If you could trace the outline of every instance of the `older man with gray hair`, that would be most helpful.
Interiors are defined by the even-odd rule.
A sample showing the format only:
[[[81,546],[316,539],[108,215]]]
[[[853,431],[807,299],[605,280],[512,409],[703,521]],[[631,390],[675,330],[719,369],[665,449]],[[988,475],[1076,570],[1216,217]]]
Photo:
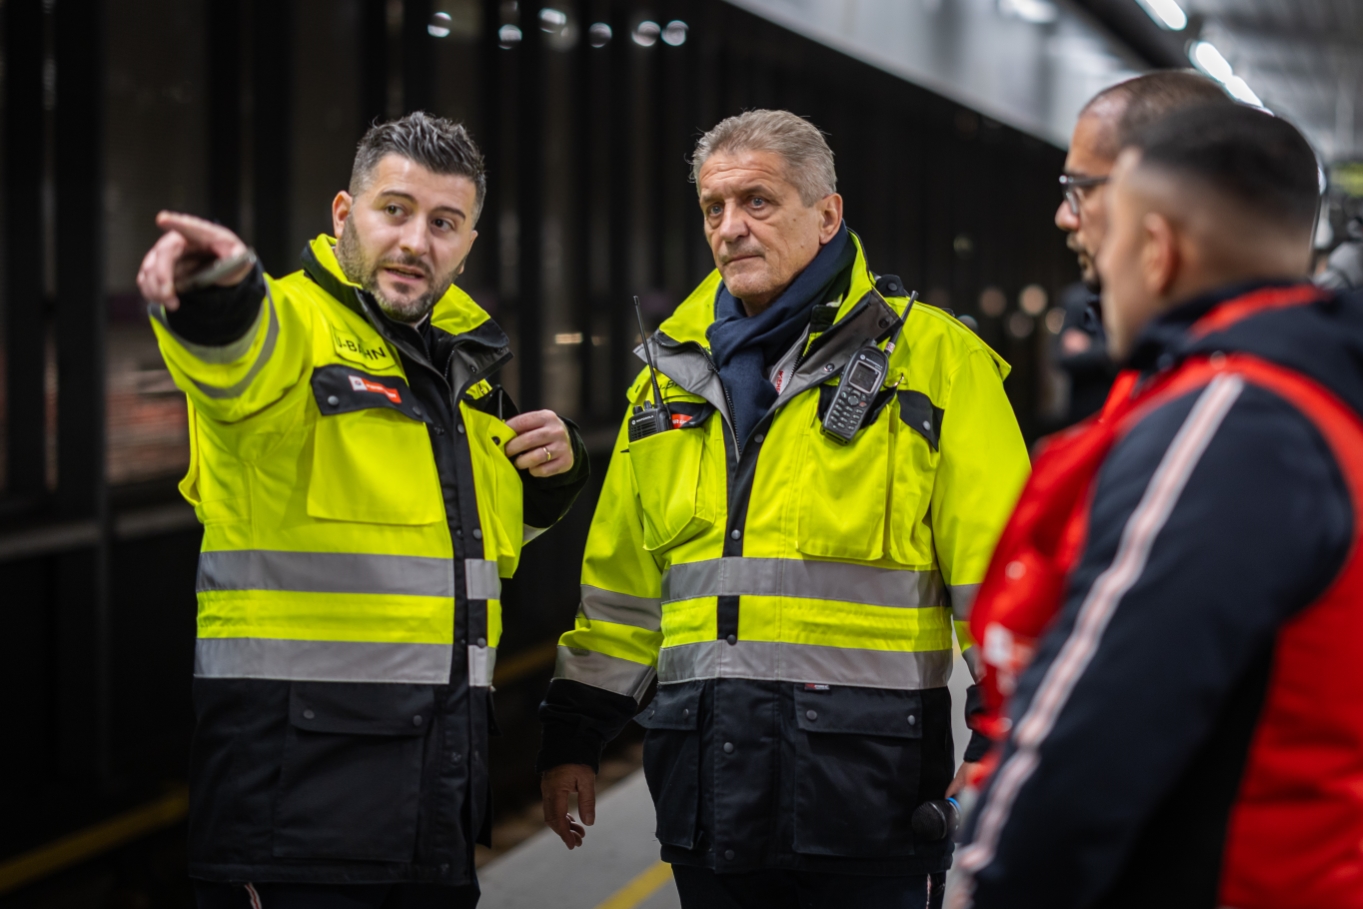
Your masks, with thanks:
[[[962,650],[973,656],[962,626],[999,532],[1028,470],[1027,452],[1001,384],[1008,365],[947,311],[916,304],[898,277],[872,273],[860,240],[844,223],[832,152],[818,128],[786,111],[756,110],[722,121],[697,144],[693,165],[704,228],[717,268],[646,341],[658,374],[643,370],[628,392],[629,403],[586,547],[579,617],[560,642],[558,667],[543,706],[542,787],[546,822],[574,849],[595,819],[594,782],[601,749],[633,717],[646,729],[644,768],[657,811],[657,835],[686,907],[937,906],[951,855],[955,761],[947,684],[953,665],[953,620]],[[640,704],[656,677],[657,694],[641,713]],[[567,812],[576,794],[582,822]]]

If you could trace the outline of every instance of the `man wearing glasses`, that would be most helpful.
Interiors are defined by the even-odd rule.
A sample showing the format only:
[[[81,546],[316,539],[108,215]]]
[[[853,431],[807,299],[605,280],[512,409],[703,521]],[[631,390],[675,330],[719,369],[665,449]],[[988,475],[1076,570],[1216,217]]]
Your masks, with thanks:
[[[1195,104],[1230,101],[1222,89],[1213,81],[1191,72],[1162,71],[1135,78],[1105,89],[1089,101],[1079,114],[1060,182],[1065,197],[1055,213],[1055,225],[1067,233],[1067,245],[1078,256],[1082,283],[1067,290],[1062,299],[1066,315],[1057,346],[1056,362],[1071,378],[1069,422],[1076,422],[1101,408],[1114,374],[1095,309],[1102,283],[1093,263],[1104,234],[1103,190],[1119,152],[1133,134],[1178,109]]]

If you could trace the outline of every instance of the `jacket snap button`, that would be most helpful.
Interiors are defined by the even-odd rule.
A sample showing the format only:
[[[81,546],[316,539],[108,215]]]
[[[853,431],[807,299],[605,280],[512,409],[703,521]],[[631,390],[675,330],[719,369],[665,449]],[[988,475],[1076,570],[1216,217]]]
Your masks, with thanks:
[[[656,716],[656,710],[650,710],[649,715],[650,720]]]
[[[909,725],[916,725],[916,717],[911,714],[907,716],[907,721]]]
[[[835,367],[833,363],[827,363],[823,368],[825,372],[832,372]]]
[[[930,421],[924,421],[922,424],[924,431],[931,431],[931,425]]]
[[[817,711],[811,709],[806,712],[806,718],[812,721],[817,720],[818,716]]]
[[[726,637],[727,643],[731,645],[736,645],[737,641],[736,635],[731,634]]]
[[[456,529],[455,533],[456,537],[461,538],[462,538],[463,534],[463,533],[462,529]]]
[[[413,409],[413,413],[418,417],[422,415],[422,411],[420,407],[414,405]]]
[[[736,529],[731,532],[731,538],[735,540],[739,540],[741,538],[742,534],[740,530]]]
[[[735,858],[735,854],[734,850],[730,849],[725,851],[724,856],[726,860],[732,860]]]
[[[726,754],[730,754],[734,752],[735,748],[732,742],[727,742],[723,744],[723,749]]]
[[[315,718],[315,714],[313,710],[309,709],[305,709],[302,714],[304,719],[311,720]]]
[[[333,407],[338,406],[340,402],[339,396],[331,395],[326,399],[328,404]]]
[[[421,726],[423,722],[423,717],[420,715],[415,715],[412,720],[412,724],[417,727]]]
[[[683,718],[689,718],[690,713],[689,708],[684,708],[682,712]]]
[[[483,637],[480,637],[477,642],[479,647],[487,647],[487,639]]]
[[[465,429],[463,425],[459,425],[456,430],[459,434],[463,434],[465,433]]]
[[[758,433],[754,438],[754,442],[759,444],[763,442],[765,438],[764,434]]]
[[[482,533],[480,529],[474,529],[472,532],[473,537],[476,539],[482,539]]]
[[[492,438],[494,445],[500,446],[501,442],[500,438],[494,435]]]

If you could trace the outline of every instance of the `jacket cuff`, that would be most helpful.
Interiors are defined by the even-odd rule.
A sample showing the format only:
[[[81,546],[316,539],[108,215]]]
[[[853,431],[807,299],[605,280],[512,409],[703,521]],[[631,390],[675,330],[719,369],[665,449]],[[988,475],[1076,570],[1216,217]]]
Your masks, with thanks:
[[[592,731],[555,723],[546,723],[543,728],[542,744],[536,762],[536,771],[542,773],[564,764],[585,764],[595,772],[599,771],[600,758],[604,743],[600,735]]]
[[[165,322],[177,336],[193,344],[211,347],[223,347],[242,339],[256,322],[266,291],[266,285],[261,267],[258,263],[239,284],[226,287],[213,287],[181,294],[180,307],[174,311],[165,311]]]
[[[963,761],[972,763],[980,761],[987,755],[993,744],[992,740],[977,731],[972,731],[971,737],[963,755]]]

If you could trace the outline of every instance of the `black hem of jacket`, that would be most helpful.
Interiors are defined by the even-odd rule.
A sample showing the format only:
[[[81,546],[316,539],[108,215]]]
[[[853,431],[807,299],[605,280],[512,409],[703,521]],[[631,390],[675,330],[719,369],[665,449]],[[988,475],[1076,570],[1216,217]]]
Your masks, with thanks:
[[[165,311],[166,324],[180,337],[194,344],[216,347],[225,346],[243,338],[255,323],[267,290],[262,267],[257,263],[244,279],[235,285],[222,287],[212,287],[180,294],[180,308]]]

